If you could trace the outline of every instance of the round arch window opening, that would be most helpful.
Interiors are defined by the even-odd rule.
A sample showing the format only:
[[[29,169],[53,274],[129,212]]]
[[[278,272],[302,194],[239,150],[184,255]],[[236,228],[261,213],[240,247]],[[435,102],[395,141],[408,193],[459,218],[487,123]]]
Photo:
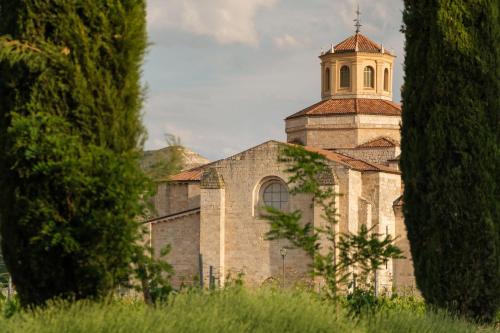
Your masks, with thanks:
[[[279,182],[272,182],[266,185],[263,192],[263,200],[265,205],[273,207],[280,210],[285,210],[288,204],[288,200],[289,196],[287,187],[283,183]]]

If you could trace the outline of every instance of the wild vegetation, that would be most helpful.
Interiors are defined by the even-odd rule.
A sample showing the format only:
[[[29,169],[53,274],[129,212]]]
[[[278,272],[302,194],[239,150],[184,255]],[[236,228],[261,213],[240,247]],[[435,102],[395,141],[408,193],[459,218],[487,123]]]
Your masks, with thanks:
[[[24,332],[53,333],[66,332],[70,333],[115,332],[151,333],[158,332],[267,332],[281,332],[298,333],[317,332],[392,333],[419,333],[423,332],[444,333],[496,332],[493,327],[482,327],[457,319],[444,313],[426,311],[423,302],[416,299],[387,299],[385,305],[379,309],[377,313],[353,319],[344,307],[319,298],[314,294],[301,290],[282,292],[278,290],[264,289],[250,291],[242,287],[211,291],[187,290],[169,298],[167,302],[161,303],[154,307],[145,306],[142,301],[128,300],[116,300],[105,303],[94,303],[86,301],[73,303],[54,303],[45,308],[40,308],[33,311],[17,312],[10,318],[0,318],[0,331],[8,333]]]
[[[403,16],[406,41],[405,78],[403,94],[401,171],[404,184],[404,213],[415,271],[417,285],[428,303],[477,319],[491,320],[500,305],[500,188],[499,184],[500,156],[500,93],[500,43],[499,0],[459,1],[436,1],[406,0]]]

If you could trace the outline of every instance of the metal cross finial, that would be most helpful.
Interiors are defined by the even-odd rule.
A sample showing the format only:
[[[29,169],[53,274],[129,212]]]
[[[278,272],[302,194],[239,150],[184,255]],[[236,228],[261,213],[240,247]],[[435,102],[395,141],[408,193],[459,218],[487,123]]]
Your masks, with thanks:
[[[357,6],[357,9],[355,13],[357,14],[357,18],[354,20],[356,29],[356,33],[359,33],[360,31],[361,26],[362,26],[360,22],[360,17],[361,13],[359,9],[359,3]]]

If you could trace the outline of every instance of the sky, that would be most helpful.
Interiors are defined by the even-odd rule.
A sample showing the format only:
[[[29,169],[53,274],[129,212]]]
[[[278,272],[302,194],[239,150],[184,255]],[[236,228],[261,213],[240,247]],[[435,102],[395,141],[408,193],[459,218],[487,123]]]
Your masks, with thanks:
[[[394,100],[400,102],[399,90],[403,82],[404,39],[401,32],[403,4],[401,0],[148,0],[148,32],[151,45],[145,61],[143,79],[148,89],[142,118],[149,133],[145,149],[158,149],[167,145],[165,134],[177,135],[185,146],[212,160],[229,156],[271,139],[286,141],[284,118],[320,100],[320,63],[318,57],[322,48],[327,49],[355,33],[354,22],[356,7],[359,3],[361,14],[361,32],[397,55],[394,72]]]

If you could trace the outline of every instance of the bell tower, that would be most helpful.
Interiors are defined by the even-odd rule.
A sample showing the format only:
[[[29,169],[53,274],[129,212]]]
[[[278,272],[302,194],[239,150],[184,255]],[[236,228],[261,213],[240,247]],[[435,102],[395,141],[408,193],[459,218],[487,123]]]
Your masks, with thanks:
[[[392,101],[393,64],[395,56],[391,53],[385,50],[383,46],[378,44],[361,34],[360,29],[359,8],[357,14],[355,34],[336,45],[331,45],[330,49],[326,51],[322,51],[319,57],[321,61],[321,94],[322,100],[332,99],[353,98],[358,98],[381,99]]]
[[[285,119],[287,141],[320,148],[335,150],[343,150],[362,151],[370,149],[374,146],[378,149],[383,146],[399,146],[400,136],[401,108],[400,104],[393,102],[393,67],[395,55],[390,52],[361,33],[361,26],[358,9],[355,24],[356,29],[354,34],[336,45],[332,44],[327,51],[322,51],[319,57],[321,62],[321,101],[293,114]]]

